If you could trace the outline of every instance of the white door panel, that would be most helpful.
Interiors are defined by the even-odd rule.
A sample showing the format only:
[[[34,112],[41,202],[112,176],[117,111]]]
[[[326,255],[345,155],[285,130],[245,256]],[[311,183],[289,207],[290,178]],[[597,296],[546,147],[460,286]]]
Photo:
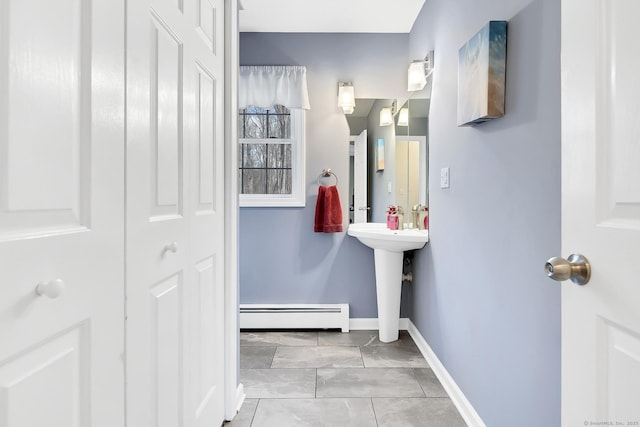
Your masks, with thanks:
[[[562,285],[562,425],[582,425],[587,422],[602,422],[617,423],[640,422],[640,408],[637,397],[640,386],[640,288],[638,284],[640,269],[637,259],[640,237],[640,132],[638,127],[640,88],[636,81],[640,70],[640,58],[632,53],[638,38],[637,19],[640,14],[640,3],[633,0],[562,0],[562,38],[563,191],[562,246],[564,255],[578,251],[589,259],[592,269],[592,280],[583,287],[567,283]]]
[[[0,405],[2,426],[59,426],[80,427],[90,424],[90,415],[88,411],[90,407],[89,390],[83,380],[90,377],[88,353],[83,348],[87,340],[88,325],[81,325],[59,336],[55,336],[0,367]],[[26,406],[25,402],[33,402],[37,404],[37,411],[32,404]]]
[[[193,190],[190,199],[191,225],[190,229],[191,267],[194,293],[188,303],[192,314],[187,337],[193,351],[187,362],[189,367],[187,383],[191,392],[189,414],[194,426],[207,426],[222,421],[224,410],[224,261],[224,142],[224,0],[192,0],[187,4],[193,9],[195,38],[190,46],[193,50],[189,86],[195,97],[193,116],[195,123],[193,135],[194,148],[190,165],[190,186]],[[185,4],[185,11],[190,10]]]
[[[124,66],[124,2],[99,0],[88,2],[77,0],[10,0],[0,4],[0,132],[0,252],[2,279],[0,295],[0,425],[9,427],[38,426],[119,426],[124,418],[124,366],[122,360],[124,348]],[[38,283],[61,279],[64,285],[58,298],[35,294]]]
[[[128,4],[128,111],[140,112],[128,119],[127,164],[127,241],[128,259],[127,276],[128,410],[127,418],[130,425],[194,426],[199,425],[219,425],[223,419],[224,283],[223,229],[224,217],[221,211],[224,179],[223,42],[224,17],[223,0],[142,0]],[[157,387],[157,391],[149,395],[148,390]]]

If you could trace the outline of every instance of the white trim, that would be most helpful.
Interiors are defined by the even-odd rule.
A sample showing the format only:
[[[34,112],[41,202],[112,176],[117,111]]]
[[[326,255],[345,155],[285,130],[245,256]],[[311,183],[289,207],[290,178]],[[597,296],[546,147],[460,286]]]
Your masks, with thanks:
[[[291,117],[291,142],[292,169],[291,173],[292,177],[292,191],[291,195],[281,195],[239,194],[239,207],[306,207],[306,187],[305,183],[306,171],[306,113],[304,109],[290,109]],[[236,173],[231,179],[237,180],[237,166]],[[281,140],[276,140],[275,143],[288,143]],[[236,138],[238,145],[244,140]]]
[[[225,421],[229,422],[232,421],[239,412],[246,399],[246,394],[244,393],[244,389],[243,384],[238,384],[235,391],[235,400],[229,403],[232,404],[235,402],[234,406],[235,410],[231,410],[230,412],[225,414]]]
[[[240,304],[240,329],[287,329],[293,326],[300,329],[339,328],[344,332],[349,332],[349,304]]]
[[[244,393],[244,389],[243,384],[240,383],[237,388],[236,391],[236,402],[235,406],[236,408],[236,413],[240,410],[246,398],[246,394]]]
[[[407,330],[444,388],[469,427],[487,427],[444,366],[411,320],[408,320],[408,326]]]
[[[349,328],[352,330],[379,330],[378,318],[351,318],[349,322]],[[407,330],[409,319],[407,318],[399,318],[399,330]]]
[[[237,136],[238,110],[237,106],[239,54],[238,5],[237,0],[225,0],[224,39],[225,85],[224,101],[225,111],[225,147],[224,152],[225,160],[224,207],[225,225],[224,242],[225,252],[224,275],[225,284],[224,291],[224,304],[225,308],[224,317],[225,326],[224,351],[225,374],[224,383],[224,419],[229,420],[234,418],[240,406],[244,400],[244,393],[238,377],[239,369],[238,287],[238,214],[237,161]]]

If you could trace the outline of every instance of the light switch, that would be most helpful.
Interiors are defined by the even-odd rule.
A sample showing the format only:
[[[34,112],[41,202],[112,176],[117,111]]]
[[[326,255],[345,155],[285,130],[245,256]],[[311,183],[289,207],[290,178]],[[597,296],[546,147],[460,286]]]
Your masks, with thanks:
[[[392,192],[392,181],[388,181],[388,193],[391,194]]]
[[[441,170],[440,183],[441,188],[448,188],[450,187],[450,183],[449,174],[450,170],[447,166],[447,168],[442,168]]]

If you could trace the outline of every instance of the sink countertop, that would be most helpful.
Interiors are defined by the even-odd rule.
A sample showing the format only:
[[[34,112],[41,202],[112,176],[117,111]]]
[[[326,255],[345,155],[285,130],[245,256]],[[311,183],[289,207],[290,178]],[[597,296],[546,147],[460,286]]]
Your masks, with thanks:
[[[348,228],[348,235],[358,238],[362,243],[371,248],[376,249],[382,249],[396,252],[422,248],[429,240],[428,230],[411,229],[397,230],[391,230],[387,228],[385,223],[358,223],[354,224],[350,224]]]
[[[355,237],[362,236],[368,237],[385,236],[399,236],[403,239],[419,241],[424,241],[425,237],[428,243],[429,235],[428,230],[420,230],[416,228],[411,229],[395,230],[388,229],[385,223],[356,223],[354,224],[350,224],[348,228],[348,234]]]

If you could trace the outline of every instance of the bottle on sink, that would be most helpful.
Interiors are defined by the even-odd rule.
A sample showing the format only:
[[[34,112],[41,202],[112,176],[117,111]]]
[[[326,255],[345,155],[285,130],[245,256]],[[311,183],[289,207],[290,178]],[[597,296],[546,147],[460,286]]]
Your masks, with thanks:
[[[404,229],[404,225],[403,221],[404,217],[403,213],[402,208],[401,206],[397,206],[396,215],[398,224],[396,230],[402,230]]]
[[[393,230],[397,230],[398,228],[398,224],[397,207],[392,205],[391,204],[388,208],[387,212],[387,228]]]
[[[421,206],[419,211],[418,212],[418,225],[419,229],[421,229],[428,230],[429,222],[428,211],[428,207],[424,206]]]

